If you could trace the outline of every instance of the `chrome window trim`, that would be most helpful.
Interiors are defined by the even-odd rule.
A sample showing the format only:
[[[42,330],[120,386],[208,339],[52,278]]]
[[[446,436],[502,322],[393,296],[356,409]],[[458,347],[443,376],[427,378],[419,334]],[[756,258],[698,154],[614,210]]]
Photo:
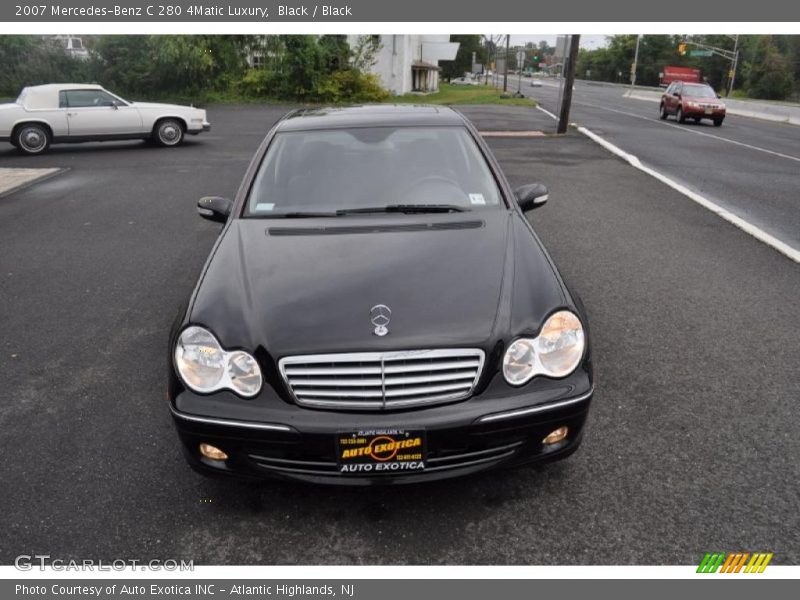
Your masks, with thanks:
[[[215,418],[193,415],[179,411],[170,404],[170,410],[173,416],[187,421],[211,425],[216,425],[264,430],[288,432],[291,433],[296,431],[293,428],[287,425],[234,420]]]
[[[552,402],[521,409],[487,415],[478,419],[477,423],[485,423],[490,422],[534,414],[551,410],[574,404],[588,399],[593,395],[594,389],[592,388],[589,392],[577,397],[565,400]]]
[[[389,410],[445,403],[467,399],[471,396],[482,374],[485,361],[485,352],[478,348],[452,348],[377,352],[335,353],[290,356],[281,358],[278,362],[280,374],[294,402],[300,406],[324,409],[377,410]],[[448,394],[433,394],[430,398],[403,400],[394,400],[386,392],[386,375],[398,370],[386,362],[401,360],[426,359],[428,358],[451,358],[455,359],[472,358],[478,361],[477,366],[463,368],[475,368],[475,374],[468,389],[461,390]],[[379,400],[334,400],[304,399],[298,397],[287,373],[287,368],[299,364],[306,366],[316,363],[338,363],[342,366],[349,362],[380,362],[380,367],[354,368],[363,373],[380,375],[380,383],[381,396]],[[343,366],[342,374],[355,370]],[[428,370],[438,370],[434,367]],[[380,369],[377,373],[373,369]]]

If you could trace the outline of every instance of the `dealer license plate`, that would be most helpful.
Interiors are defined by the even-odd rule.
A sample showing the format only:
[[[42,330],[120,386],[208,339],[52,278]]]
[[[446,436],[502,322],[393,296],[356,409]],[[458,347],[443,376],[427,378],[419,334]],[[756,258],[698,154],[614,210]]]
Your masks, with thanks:
[[[426,451],[425,430],[387,429],[374,429],[344,432],[337,435],[337,460],[340,473],[347,475],[397,474],[423,471],[425,467]]]

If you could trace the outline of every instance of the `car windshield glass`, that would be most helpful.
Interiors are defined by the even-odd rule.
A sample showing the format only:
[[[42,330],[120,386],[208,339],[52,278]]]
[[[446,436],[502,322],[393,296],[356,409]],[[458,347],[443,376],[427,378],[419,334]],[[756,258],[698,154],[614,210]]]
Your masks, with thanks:
[[[712,88],[708,86],[700,85],[684,85],[683,94],[690,97],[707,98],[716,98],[716,94]]]
[[[497,209],[501,204],[501,196],[494,177],[475,142],[464,127],[374,127],[278,133],[271,143],[253,184],[244,214],[251,217],[348,216],[379,213],[398,214]]]

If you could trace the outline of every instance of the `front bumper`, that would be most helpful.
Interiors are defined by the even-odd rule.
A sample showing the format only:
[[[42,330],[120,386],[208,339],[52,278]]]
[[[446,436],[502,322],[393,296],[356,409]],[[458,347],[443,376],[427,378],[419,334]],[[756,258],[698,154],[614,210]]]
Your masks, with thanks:
[[[191,123],[188,127],[186,133],[192,135],[196,135],[203,132],[209,132],[211,129],[211,125],[208,121],[204,121],[201,123]]]
[[[218,410],[225,403],[185,391],[177,395],[171,409],[186,458],[194,469],[206,475],[231,475],[250,478],[272,477],[324,484],[359,485],[410,483],[462,476],[489,469],[565,458],[579,447],[593,391],[588,385],[581,393],[571,385],[490,400],[473,398],[467,401],[427,409],[381,413],[347,413],[291,407],[261,415],[258,420],[221,417]],[[363,475],[341,474],[337,465],[335,439],[340,432],[370,428],[424,429],[426,433],[427,457],[425,471]],[[229,457],[225,462],[204,458],[198,450],[201,443],[209,443],[225,451]],[[564,426],[569,428],[568,438],[547,446],[542,441],[552,430]]]
[[[724,119],[726,115],[726,109],[710,109],[711,112],[706,112],[706,109],[701,107],[687,107],[684,113],[686,117],[693,118],[720,119]]]

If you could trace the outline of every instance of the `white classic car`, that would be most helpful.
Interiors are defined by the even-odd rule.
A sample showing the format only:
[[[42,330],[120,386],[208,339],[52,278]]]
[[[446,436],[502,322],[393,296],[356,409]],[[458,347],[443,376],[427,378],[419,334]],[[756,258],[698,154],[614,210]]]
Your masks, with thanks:
[[[183,141],[185,134],[196,134],[210,129],[205,110],[185,106],[127,101],[97,85],[85,84],[49,84],[24,88],[14,103],[0,104],[0,141],[8,141],[25,154],[40,154],[45,152],[51,143],[67,143],[93,141],[133,139],[148,139],[164,146],[177,146]]]

